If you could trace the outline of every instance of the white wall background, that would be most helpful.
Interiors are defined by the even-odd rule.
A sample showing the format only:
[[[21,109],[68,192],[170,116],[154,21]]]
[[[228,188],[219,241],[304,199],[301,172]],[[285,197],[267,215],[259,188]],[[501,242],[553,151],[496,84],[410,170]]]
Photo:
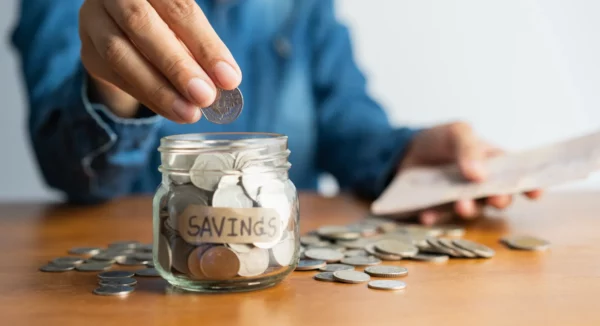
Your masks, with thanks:
[[[449,1],[441,0],[338,0],[339,15],[351,28],[355,41],[356,55],[361,66],[370,78],[371,93],[389,109],[390,115],[395,123],[430,124],[461,119],[473,123],[482,136],[509,149],[522,149],[581,134],[600,127],[600,37],[599,2],[595,0],[512,0],[496,1],[462,0]],[[0,113],[0,200],[31,200],[56,198],[56,194],[47,190],[40,179],[24,130],[26,119],[23,92],[15,58],[10,46],[0,47],[0,97],[3,107]],[[6,43],[15,18],[16,1],[0,1],[0,32]],[[565,188],[600,188],[600,177],[596,177]]]

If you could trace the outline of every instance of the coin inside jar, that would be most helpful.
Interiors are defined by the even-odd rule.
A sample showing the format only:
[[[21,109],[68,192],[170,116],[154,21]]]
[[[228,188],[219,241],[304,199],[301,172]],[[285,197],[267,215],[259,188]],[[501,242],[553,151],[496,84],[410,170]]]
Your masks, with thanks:
[[[207,278],[221,280],[232,278],[236,276],[240,268],[240,262],[237,255],[233,251],[226,247],[222,246],[218,246],[209,249],[203,254],[200,263],[201,270]]]
[[[187,270],[192,277],[197,279],[200,278],[204,278],[205,276],[201,268],[201,260],[205,252],[212,247],[210,244],[205,244],[197,247],[188,254],[187,259]]]
[[[239,276],[250,277],[262,274],[268,268],[269,264],[269,253],[267,250],[255,247],[249,251],[244,253],[237,253],[239,259],[240,265],[238,273]]]

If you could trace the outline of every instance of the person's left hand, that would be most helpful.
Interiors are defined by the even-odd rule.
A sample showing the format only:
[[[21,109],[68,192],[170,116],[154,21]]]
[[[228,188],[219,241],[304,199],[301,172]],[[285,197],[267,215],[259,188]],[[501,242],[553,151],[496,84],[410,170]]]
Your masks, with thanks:
[[[469,124],[460,122],[432,127],[419,132],[413,139],[409,145],[407,152],[399,166],[398,172],[410,167],[438,165],[453,163],[457,163],[465,178],[475,182],[480,182],[486,179],[486,172],[481,160],[504,153],[503,151],[480,139],[476,136]],[[454,205],[454,209],[457,215],[466,219],[471,219],[480,216],[484,205],[479,205],[473,200],[459,200]],[[432,208],[420,212],[419,217],[421,222],[429,225],[439,223],[448,218],[448,214],[440,209]],[[500,209],[506,208],[512,202],[512,196],[508,195],[490,196],[484,200],[485,204]],[[541,189],[525,193],[528,198],[535,199],[542,195]]]

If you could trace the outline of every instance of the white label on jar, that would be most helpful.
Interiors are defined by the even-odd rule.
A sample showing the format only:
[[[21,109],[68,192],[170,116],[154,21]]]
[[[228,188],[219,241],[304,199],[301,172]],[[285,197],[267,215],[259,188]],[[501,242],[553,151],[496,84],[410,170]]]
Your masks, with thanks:
[[[189,205],[178,218],[178,229],[181,236],[185,241],[191,244],[212,243],[242,243],[271,242],[280,239],[282,234],[282,229],[281,220],[276,210],[269,208],[233,208],[213,207],[201,205]]]

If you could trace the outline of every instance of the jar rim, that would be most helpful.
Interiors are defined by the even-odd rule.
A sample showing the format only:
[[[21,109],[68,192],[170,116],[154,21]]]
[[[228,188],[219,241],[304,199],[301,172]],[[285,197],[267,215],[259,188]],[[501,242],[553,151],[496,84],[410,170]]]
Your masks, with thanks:
[[[288,137],[285,135],[277,133],[259,132],[208,132],[206,133],[201,133],[179,134],[162,137],[159,151],[171,149],[192,148],[198,145],[223,146],[239,141],[249,144],[258,144],[265,145],[283,143],[287,141]]]

